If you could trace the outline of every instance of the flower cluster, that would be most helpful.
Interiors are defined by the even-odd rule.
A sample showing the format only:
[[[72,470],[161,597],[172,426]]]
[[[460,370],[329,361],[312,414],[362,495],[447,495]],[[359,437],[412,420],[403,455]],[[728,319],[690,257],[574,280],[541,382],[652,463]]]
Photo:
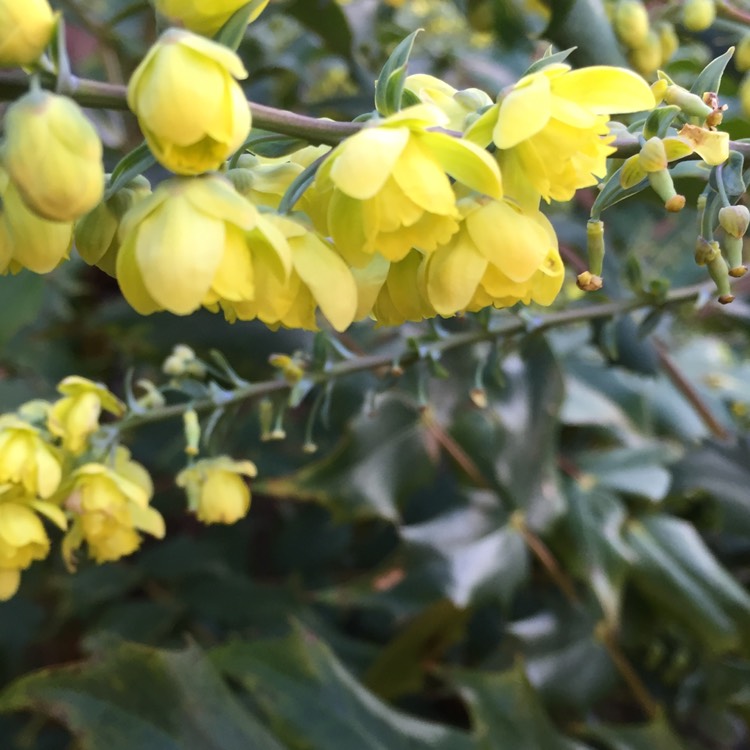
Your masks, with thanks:
[[[174,174],[152,188],[142,175],[105,188],[99,138],[72,100],[34,88],[8,109],[0,170],[0,270],[49,272],[75,247],[83,259],[116,277],[125,299],[142,315],[163,311],[186,316],[203,307],[223,314],[229,321],[258,319],[270,326],[316,329],[322,316],[338,332],[368,316],[385,325],[520,303],[551,304],[563,285],[564,273],[553,228],[539,210],[540,201],[570,201],[578,189],[594,186],[608,174],[607,159],[614,153],[611,115],[651,111],[662,101],[683,111],[683,129],[650,139],[620,172],[623,191],[646,179],[671,211],[685,204],[672,183],[668,162],[696,151],[710,166],[728,159],[728,134],[719,132],[720,108],[680,88],[661,73],[652,90],[640,75],[623,68],[596,66],[575,70],[558,59],[539,61],[530,72],[495,98],[477,89],[458,90],[427,74],[403,79],[403,96],[387,117],[374,113],[334,148],[309,146],[273,160],[251,152],[251,111],[239,82],[248,76],[240,56],[221,43],[224,25],[255,21],[268,0],[208,2],[193,0],[156,0],[156,11],[177,26],[165,30],[133,73],[126,97],[154,159]],[[657,65],[674,52],[674,29],[653,30],[642,0],[620,0],[609,5],[620,40],[636,53],[647,43],[659,48]],[[41,14],[32,33],[13,16],[0,36],[0,51],[26,39],[49,39],[48,18]],[[18,53],[13,62],[22,62],[31,52]],[[694,15],[700,3],[685,4]]]
[[[103,411],[116,418],[124,417],[126,408],[106,387],[81,377],[71,375],[58,385],[59,398],[53,401],[37,400],[25,403],[14,413],[0,416],[0,600],[11,598],[18,588],[22,571],[50,554],[51,543],[45,521],[62,531],[61,552],[69,569],[75,569],[77,551],[84,546],[90,558],[99,563],[117,560],[138,550],[144,534],[160,539],[166,534],[163,516],[151,505],[153,486],[147,469],[132,459],[128,450],[117,442],[117,431],[99,423]],[[224,456],[199,461],[178,475],[177,484],[187,490],[190,510],[204,523],[233,523],[246,514],[250,503],[250,493],[241,476],[255,476],[255,466],[249,461],[236,462]]]

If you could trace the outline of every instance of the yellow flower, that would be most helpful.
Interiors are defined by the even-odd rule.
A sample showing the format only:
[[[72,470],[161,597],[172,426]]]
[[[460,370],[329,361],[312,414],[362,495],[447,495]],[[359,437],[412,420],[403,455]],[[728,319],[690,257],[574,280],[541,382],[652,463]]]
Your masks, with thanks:
[[[25,65],[29,65],[39,58],[50,40],[55,24],[55,18],[47,0],[0,0],[0,66],[7,67]]]
[[[89,463],[79,468],[73,473],[64,506],[73,518],[71,529],[63,540],[63,555],[69,567],[73,567],[75,551],[85,542],[88,546],[90,556],[98,563],[116,560],[137,550],[142,540],[139,532],[144,532],[158,538],[163,538],[165,531],[164,521],[160,513],[149,505],[153,490],[152,482],[146,470],[139,464],[131,460],[128,450],[119,446],[113,468],[97,463]]]
[[[507,201],[469,201],[464,207],[465,217],[461,230],[449,243],[439,249],[426,260],[426,297],[440,315],[451,315],[463,310],[477,310],[487,306],[506,307],[519,302],[550,305],[559,292],[563,283],[564,270],[559,254],[556,235],[548,220],[538,211],[522,211]]]
[[[102,144],[95,129],[73,99],[38,90],[27,93],[10,106],[5,116],[5,128],[6,138],[3,150],[4,165],[25,203],[38,215],[50,220],[63,222],[72,221],[88,212],[100,201],[104,188],[104,172],[102,158]]]
[[[41,521],[35,512],[24,503],[5,501],[0,498],[0,601],[9,600],[16,592],[20,582],[20,571],[29,567],[33,561],[43,559],[48,555],[50,547],[49,539]]]
[[[322,233],[330,233],[338,250],[351,265],[363,268],[376,251],[392,262],[404,258],[413,246],[430,253],[458,230],[458,218],[455,197],[448,174],[471,189],[496,197],[502,194],[500,174],[494,161],[485,151],[466,141],[429,129],[446,123],[446,117],[438,108],[417,104],[357,133],[338,146],[318,171],[315,184],[321,195],[328,197],[327,228],[318,226]]]
[[[21,486],[29,495],[48,498],[56,491],[60,483],[62,473],[60,463],[55,451],[43,438],[36,428],[12,415],[0,416],[0,484]]]
[[[15,273],[24,268],[40,273],[50,272],[64,259],[68,257],[73,235],[73,222],[50,221],[39,216],[27,207],[6,172],[0,167],[0,196],[1,200],[0,215],[0,272],[10,271]]]
[[[255,279],[255,291],[252,299],[236,302],[223,298],[221,304],[228,320],[248,320],[257,318],[270,326],[282,325],[287,327],[317,330],[316,311],[317,307],[337,331],[343,331],[353,322],[357,308],[357,290],[351,270],[335,249],[298,221],[285,217],[269,214],[264,216],[263,230],[250,233],[247,239],[252,250]]]
[[[229,19],[233,14],[243,6],[247,4],[247,0],[154,0],[155,7],[158,12],[175,22],[179,22],[191,31],[210,36],[214,35]],[[268,4],[268,0],[255,0],[255,7],[249,18],[250,23],[258,17]]]
[[[244,234],[257,224],[258,214],[251,204],[242,198],[223,177],[206,175],[200,178],[175,178],[162,182],[152,195],[135,204],[123,218],[120,227],[121,244],[116,269],[119,285],[127,301],[142,315],[165,309],[179,315],[191,314],[206,301],[215,302],[217,297],[238,300],[253,298],[254,290],[253,269]]]
[[[402,261],[389,264],[384,282],[381,286],[372,306],[372,317],[381,325],[393,326],[400,325],[407,321],[418,321],[436,316],[437,312],[428,299],[425,278],[426,259],[424,255],[413,249]],[[377,265],[370,271],[376,273]]]
[[[144,176],[138,176],[104,202],[100,202],[93,210],[76,222],[74,234],[75,247],[83,260],[90,265],[95,265],[113,278],[116,274],[116,261],[120,245],[118,234],[119,225],[123,216],[132,205],[151,194],[149,181]]]
[[[534,207],[540,195],[547,200],[569,201],[578,188],[594,185],[606,174],[606,158],[616,150],[610,146],[612,139],[607,124],[609,115],[651,109],[656,103],[647,82],[631,71],[615,67],[595,66],[573,71],[565,64],[553,64],[522,79],[471,126],[465,135],[484,148],[492,141],[499,150],[498,158],[505,180],[505,192],[526,207]]]
[[[247,73],[239,57],[226,47],[190,32],[177,29],[168,29],[157,41],[133,73],[128,86],[127,97],[128,105],[136,115],[150,149],[161,164],[177,174],[194,175],[219,168],[228,157],[241,146],[249,133],[251,122],[250,110],[242,90],[235,78],[247,78]]]
[[[729,133],[705,128],[689,124],[685,124],[679,132],[679,136],[687,141],[708,165],[715,166],[724,163],[729,157]]]
[[[180,472],[176,479],[177,485],[185,489],[188,497],[188,508],[202,522],[208,524],[218,523],[231,524],[244,517],[249,510],[251,497],[249,488],[242,477],[254,478],[257,474],[257,467],[250,461],[236,461],[224,456],[201,460]]]
[[[122,416],[126,407],[104,386],[79,376],[69,376],[59,383],[58,390],[64,396],[51,406],[48,413],[48,428],[53,435],[62,439],[64,449],[75,455],[82,453],[87,446],[89,437],[99,429],[99,417],[103,409],[117,416]]]

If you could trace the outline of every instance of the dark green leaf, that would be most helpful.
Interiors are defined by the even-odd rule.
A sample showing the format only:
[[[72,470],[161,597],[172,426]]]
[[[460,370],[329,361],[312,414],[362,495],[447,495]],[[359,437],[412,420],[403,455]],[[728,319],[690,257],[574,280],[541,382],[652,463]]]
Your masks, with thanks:
[[[156,160],[149,148],[147,144],[144,142],[120,160],[113,170],[109,179],[108,185],[104,194],[104,200],[108,199],[118,190],[126,185],[135,177],[140,175],[148,169],[156,164]]]
[[[725,192],[730,199],[736,198],[744,194],[746,187],[743,176],[744,158],[742,154],[736,151],[730,150],[728,160],[722,165],[720,171],[716,166],[711,170],[709,178],[709,183],[712,188],[718,192],[719,188],[717,182],[720,176]]]
[[[75,734],[82,750],[217,750],[284,750],[268,732],[231,694],[202,652],[195,645],[181,652],[165,652],[123,643],[112,647],[87,664],[44,670],[21,678],[0,694],[0,712],[30,710],[62,722]]]
[[[550,52],[553,48],[549,47],[541,58],[530,65],[525,72],[524,75],[529,75],[537,72],[550,65],[555,64],[564,63],[570,55],[577,49],[573,47],[554,53]]]
[[[215,41],[234,51],[238,49],[244,37],[250,18],[267,0],[252,0],[235,11],[229,19],[216,34],[214,38]]]
[[[681,109],[675,105],[670,105],[657,108],[650,112],[643,127],[643,135],[644,139],[648,140],[653,137],[664,138],[668,133],[670,127],[675,117],[681,113]]]
[[[705,92],[718,92],[720,87],[722,77],[726,67],[733,55],[734,51],[734,47],[730,47],[727,51],[710,62],[701,72],[696,78],[690,89],[691,92],[700,96]]]
[[[468,736],[459,731],[412,718],[389,707],[362,686],[335,657],[328,647],[313,634],[296,626],[288,637],[269,641],[235,642],[217,649],[213,653],[214,663],[227,675],[249,692],[274,729],[291,747],[310,750],[470,750],[473,746]]]

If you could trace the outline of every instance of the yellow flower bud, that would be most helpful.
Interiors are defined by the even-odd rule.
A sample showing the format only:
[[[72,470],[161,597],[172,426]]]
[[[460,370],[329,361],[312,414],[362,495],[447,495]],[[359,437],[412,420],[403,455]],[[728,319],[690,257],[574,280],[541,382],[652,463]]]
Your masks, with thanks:
[[[5,120],[6,139],[3,154],[5,167],[26,204],[36,213],[47,219],[61,222],[75,220],[89,211],[101,200],[104,188],[104,174],[102,158],[102,145],[96,130],[73,99],[39,90],[29,92],[8,108]]]
[[[629,55],[629,59],[634,68],[640,73],[645,76],[653,74],[662,63],[662,46],[658,34],[652,30],[641,45],[631,50]]]
[[[189,30],[208,36],[214,35],[229,19],[234,13],[247,3],[247,0],[211,0],[207,2],[203,0],[154,0],[154,4],[157,11],[175,23],[179,23]],[[258,17],[268,4],[268,0],[256,0],[255,7],[249,18],[250,23]]]
[[[731,236],[735,238],[740,238],[745,235],[750,224],[750,211],[745,205],[734,205],[721,208],[718,216],[721,227]]]
[[[661,48],[661,65],[665,64],[670,61],[679,48],[679,39],[672,23],[664,21],[659,23],[657,27],[657,32]]]
[[[668,162],[666,151],[663,141],[656,136],[649,139],[645,144],[639,153],[638,160],[639,166],[647,173],[660,171],[667,168]]]
[[[39,58],[50,40],[55,24],[55,18],[47,0],[0,0],[0,67],[11,67],[31,64]]]
[[[642,0],[619,0],[614,11],[613,24],[617,35],[624,44],[631,48],[641,47],[646,41],[649,31],[649,17],[648,12]]]
[[[125,299],[143,316],[159,310],[168,310],[178,315],[189,315],[205,303],[215,302],[217,297],[240,300],[252,298],[255,288],[252,261],[245,239],[245,231],[253,228],[259,219],[253,206],[236,193],[228,181],[220,177],[207,175],[200,178],[179,177],[162,182],[151,196],[133,206],[124,217],[120,226],[121,247],[117,259],[117,279]]]
[[[57,390],[64,396],[52,405],[48,414],[48,428],[53,435],[62,439],[63,447],[72,454],[78,455],[86,449],[89,437],[99,428],[99,417],[103,409],[116,416],[122,416],[126,407],[105,386],[79,376],[70,376],[60,382]]]
[[[23,268],[27,268],[37,273],[48,273],[56,267],[62,259],[67,258],[71,246],[73,230],[73,222],[64,222],[50,221],[39,216],[27,207],[5,171],[0,168],[0,196],[2,200],[0,211],[0,272],[10,269],[14,273]]]
[[[194,175],[219,168],[228,157],[242,145],[250,131],[251,120],[250,111],[242,89],[234,78],[245,79],[247,73],[239,57],[226,47],[187,31],[170,28],[160,37],[134,72],[129,83],[127,95],[128,105],[136,115],[149,147],[161,164],[177,174]]]
[[[677,85],[668,83],[663,93],[663,99],[666,104],[679,106],[685,114],[698,117],[706,118],[710,116],[714,111],[712,107],[705,103],[701,97]]]
[[[176,479],[177,485],[185,489],[188,496],[188,509],[195,513],[199,521],[208,524],[219,523],[230,524],[234,523],[246,515],[250,507],[251,495],[243,476],[251,478],[257,475],[256,466],[250,461],[235,461],[225,455],[211,459],[201,460],[181,472]]]
[[[682,11],[682,22],[686,29],[696,32],[704,31],[712,25],[716,17],[716,8],[714,0],[684,0]]]
[[[201,428],[197,413],[194,409],[188,409],[183,415],[184,431],[186,442],[185,453],[189,456],[197,456],[199,452],[199,446],[201,434]]]
[[[738,71],[745,72],[750,68],[750,33],[746,33],[739,42],[736,47],[734,58],[734,64]]]

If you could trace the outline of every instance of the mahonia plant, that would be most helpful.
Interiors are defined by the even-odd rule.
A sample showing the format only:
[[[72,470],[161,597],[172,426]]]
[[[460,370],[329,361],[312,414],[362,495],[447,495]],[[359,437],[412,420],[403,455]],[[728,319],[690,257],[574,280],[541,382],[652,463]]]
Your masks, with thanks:
[[[577,278],[581,290],[601,289],[604,248],[603,210],[641,190],[651,188],[671,213],[686,205],[671,171],[676,161],[691,159],[686,175],[706,180],[695,261],[706,266],[723,302],[732,301],[730,278],[743,275],[742,244],[750,213],[739,204],[744,150],[720,129],[724,108],[716,93],[731,50],[708,66],[691,92],[656,70],[673,56],[679,44],[673,19],[639,0],[615,0],[608,5],[614,27],[636,70],[598,65],[575,70],[566,62],[569,50],[545,55],[518,81],[500,91],[458,90],[436,77],[405,71],[416,31],[395,49],[375,85],[375,110],[344,124],[259,107],[265,129],[309,143],[274,159],[252,151],[253,108],[239,84],[248,74],[236,50],[245,27],[261,14],[269,0],[154,0],[155,10],[168,26],[138,65],[121,95],[137,118],[145,142],[106,175],[98,133],[71,94],[62,20],[44,0],[0,0],[0,66],[26,66],[30,89],[5,111],[0,161],[0,271],[48,273],[67,260],[74,248],[85,262],[115,277],[127,302],[142,316],[163,310],[182,317],[204,307],[232,321],[258,319],[269,327],[345,331],[352,323],[370,318],[382,326],[527,304],[552,305],[566,278],[555,231],[542,209],[551,201],[572,201],[579,189],[600,185],[587,229],[590,268]],[[151,504],[153,488],[147,469],[132,459],[120,437],[166,406],[163,389],[145,381],[145,396],[122,403],[105,387],[75,375],[60,382],[60,399],[52,403],[33,401],[0,418],[0,599],[14,594],[23,570],[50,552],[44,518],[62,531],[62,555],[71,570],[82,546],[96,563],[115,560],[138,549],[143,533],[160,539],[166,531],[162,517]],[[254,463],[225,456],[199,457],[201,420],[189,403],[167,408],[184,414],[187,464],[175,480],[187,493],[189,510],[203,523],[233,523],[247,514],[251,496],[244,478],[256,476]],[[170,378],[205,377],[208,369],[187,347],[177,347],[164,364]],[[685,0],[681,26],[692,33],[710,26],[715,16],[714,0]],[[273,361],[289,384],[300,381],[304,369],[293,356]],[[152,187],[143,172],[156,161],[173,174]],[[740,66],[750,67],[747,39],[740,43]],[[240,391],[247,386],[228,370],[230,383]],[[55,93],[41,87],[55,72]],[[630,114],[628,129],[610,118]],[[267,434],[283,436],[278,424]]]

